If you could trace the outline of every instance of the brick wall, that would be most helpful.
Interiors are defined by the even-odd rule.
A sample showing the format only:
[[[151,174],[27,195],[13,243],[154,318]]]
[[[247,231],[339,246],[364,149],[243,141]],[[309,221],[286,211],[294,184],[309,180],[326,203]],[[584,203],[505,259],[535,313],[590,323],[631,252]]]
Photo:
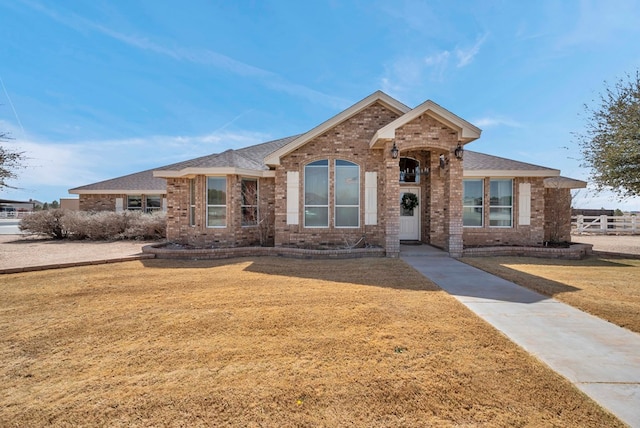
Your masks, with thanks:
[[[123,203],[126,203],[126,195],[116,194],[109,195],[93,194],[81,194],[79,197],[79,207],[80,211],[115,211],[116,203],[116,198],[123,198]]]
[[[266,232],[266,244],[273,241],[273,230],[272,225],[274,202],[274,180],[270,178],[258,178],[259,200],[259,218],[265,220],[261,225],[243,226],[242,221],[241,198],[241,176],[235,175],[226,176],[227,180],[227,194],[226,227],[219,227],[211,228],[207,227],[206,189],[207,177],[201,175],[194,177],[195,187],[195,226],[190,226],[190,188],[189,179],[185,178],[167,179],[167,204],[168,208],[167,223],[167,241],[190,245],[200,248],[211,247],[225,248],[230,247],[240,247],[261,244],[260,235],[263,231],[262,227],[269,226]]]
[[[544,192],[545,208],[545,217],[544,240],[554,242],[571,242],[571,205],[572,199],[570,189],[554,188],[546,188]]]
[[[385,160],[386,150],[370,150],[369,143],[375,132],[399,116],[381,104],[376,103],[334,127],[283,158],[276,170],[275,219],[275,245],[312,248],[324,245],[331,246],[342,246],[346,242],[355,243],[364,235],[368,243],[385,247],[385,229],[386,225],[385,196],[387,190],[387,177]],[[333,228],[334,194],[333,188],[334,162],[337,158],[356,163],[360,168],[360,228]],[[304,228],[304,165],[320,159],[328,159],[330,164],[330,188],[329,199],[330,223],[328,228]],[[286,171],[298,171],[300,175],[299,225],[288,225],[286,221]],[[365,172],[377,172],[378,176],[377,198],[378,202],[378,218],[377,225],[364,225],[364,182]],[[392,174],[397,184],[398,173]]]

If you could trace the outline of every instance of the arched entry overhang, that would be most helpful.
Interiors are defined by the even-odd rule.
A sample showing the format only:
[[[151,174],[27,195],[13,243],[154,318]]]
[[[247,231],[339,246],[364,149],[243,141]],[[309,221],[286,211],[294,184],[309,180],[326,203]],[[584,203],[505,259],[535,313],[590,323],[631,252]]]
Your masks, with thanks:
[[[405,230],[401,230],[402,213],[401,198],[407,189],[419,192],[420,210],[420,240],[445,249],[453,256],[461,256],[463,247],[462,236],[462,159],[456,155],[465,144],[479,138],[481,130],[431,101],[427,101],[377,131],[370,143],[371,148],[383,149],[385,153],[387,193],[386,200],[386,242],[387,254],[393,256],[398,254],[400,239],[407,236]],[[407,159],[415,159],[420,166],[418,182],[407,181],[407,171],[401,168],[401,162],[406,167]],[[398,157],[391,156],[393,147]]]

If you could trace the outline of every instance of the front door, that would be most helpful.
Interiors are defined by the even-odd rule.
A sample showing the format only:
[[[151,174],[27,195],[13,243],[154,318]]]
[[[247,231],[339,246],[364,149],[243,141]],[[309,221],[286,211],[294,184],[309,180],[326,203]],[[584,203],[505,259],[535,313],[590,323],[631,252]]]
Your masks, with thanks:
[[[404,187],[400,189],[400,225],[399,240],[420,240],[420,187]],[[407,209],[402,206],[402,201],[405,194],[410,194],[414,195],[418,202],[418,204],[415,208]]]

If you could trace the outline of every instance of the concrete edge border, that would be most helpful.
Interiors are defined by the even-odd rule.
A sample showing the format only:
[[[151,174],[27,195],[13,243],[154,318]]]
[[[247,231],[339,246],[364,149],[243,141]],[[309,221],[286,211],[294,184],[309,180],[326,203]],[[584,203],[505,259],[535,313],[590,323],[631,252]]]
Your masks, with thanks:
[[[499,256],[522,256],[546,258],[577,259],[581,259],[593,254],[593,244],[575,243],[566,248],[535,247],[515,246],[499,246],[487,247],[467,248],[463,250],[463,257],[476,257]]]
[[[239,247],[225,248],[191,249],[168,248],[163,244],[151,244],[143,247],[141,251],[145,254],[151,254],[160,259],[214,260],[215,259],[224,259],[240,257],[273,256],[307,259],[338,259],[353,258],[376,257],[383,257],[387,254],[384,248],[362,248],[327,250],[317,250],[282,247]]]
[[[154,254],[138,254],[130,256],[106,259],[87,261],[71,262],[51,264],[44,265],[28,266],[16,268],[12,268],[0,269],[0,275],[5,274],[11,274],[47,270],[86,266],[95,265],[116,263],[155,258]]]

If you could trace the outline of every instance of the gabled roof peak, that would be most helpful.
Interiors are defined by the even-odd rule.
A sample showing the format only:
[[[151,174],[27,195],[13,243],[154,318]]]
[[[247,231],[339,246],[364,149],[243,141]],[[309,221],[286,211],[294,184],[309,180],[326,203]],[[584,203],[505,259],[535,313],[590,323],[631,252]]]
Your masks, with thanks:
[[[378,130],[374,135],[370,143],[371,148],[379,146],[383,140],[390,140],[395,138],[395,131],[399,128],[424,114],[428,115],[459,132],[459,141],[464,144],[470,142],[479,138],[482,131],[477,127],[446,109],[431,100],[427,100],[421,104],[392,122]]]
[[[373,104],[378,102],[383,104],[401,116],[411,110],[409,107],[378,89],[373,93],[355,104],[302,135],[265,158],[265,164],[274,166],[280,164],[281,157],[290,153],[323,133],[355,115]]]

